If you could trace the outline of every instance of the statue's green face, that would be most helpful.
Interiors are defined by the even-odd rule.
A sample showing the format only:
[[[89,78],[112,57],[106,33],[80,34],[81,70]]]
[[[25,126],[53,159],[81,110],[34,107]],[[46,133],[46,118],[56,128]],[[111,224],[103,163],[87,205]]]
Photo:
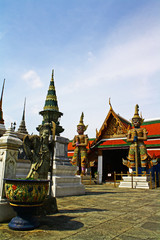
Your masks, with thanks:
[[[135,128],[139,128],[141,124],[141,121],[140,120],[142,119],[138,118],[133,118],[132,121],[133,125]]]
[[[78,134],[82,135],[84,132],[84,127],[82,125],[78,125],[77,128],[77,130]]]

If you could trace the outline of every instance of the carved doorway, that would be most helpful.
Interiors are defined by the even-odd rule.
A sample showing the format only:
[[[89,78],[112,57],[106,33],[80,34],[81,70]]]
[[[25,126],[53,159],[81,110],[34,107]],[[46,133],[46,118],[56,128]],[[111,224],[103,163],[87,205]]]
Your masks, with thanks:
[[[127,167],[122,164],[122,158],[126,159],[126,158],[128,154],[128,148],[126,149],[111,149],[103,150],[103,170],[102,181],[104,182],[109,181],[113,181],[114,179],[114,171],[116,171],[116,173],[122,173],[120,172],[127,173],[128,169]]]

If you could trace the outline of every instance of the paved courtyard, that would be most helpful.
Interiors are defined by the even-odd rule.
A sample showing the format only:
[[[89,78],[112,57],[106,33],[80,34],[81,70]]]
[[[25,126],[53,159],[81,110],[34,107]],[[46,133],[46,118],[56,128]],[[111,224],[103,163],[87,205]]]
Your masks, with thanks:
[[[121,240],[139,240],[144,239],[151,240],[156,240],[160,239],[160,188],[157,189],[147,190],[124,189],[114,188],[108,185],[88,185],[86,188],[86,195],[80,196],[65,197],[57,198],[57,201],[59,212],[53,215],[39,218],[41,224],[38,229],[30,231],[14,231],[8,228],[7,223],[0,224],[0,240],[7,240],[11,239],[16,240],[22,239],[27,240],[57,240],[61,239],[72,240],[99,240],[103,239],[110,240],[108,239]]]

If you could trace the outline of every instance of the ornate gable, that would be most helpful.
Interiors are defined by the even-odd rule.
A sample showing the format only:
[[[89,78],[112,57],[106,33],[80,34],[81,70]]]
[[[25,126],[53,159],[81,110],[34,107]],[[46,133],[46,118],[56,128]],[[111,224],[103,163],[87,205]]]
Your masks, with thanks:
[[[96,132],[96,138],[93,144],[93,145],[97,143],[98,141],[102,139],[115,138],[120,138],[125,137],[128,130],[129,129],[131,128],[131,123],[125,119],[123,118],[119,115],[115,113],[111,105],[110,101],[109,100],[110,108],[110,109],[107,116],[102,125],[102,126],[99,131]]]
[[[110,110],[108,118],[106,120],[102,126],[101,131],[101,139],[111,138],[116,137],[124,137],[126,135],[127,131],[127,129],[116,114],[113,112],[113,108],[112,111]]]

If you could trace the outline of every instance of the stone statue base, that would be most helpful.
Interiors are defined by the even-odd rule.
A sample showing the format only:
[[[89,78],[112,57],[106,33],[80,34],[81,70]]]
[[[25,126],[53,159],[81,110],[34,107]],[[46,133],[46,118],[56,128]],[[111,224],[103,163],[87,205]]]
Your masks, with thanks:
[[[68,158],[67,154],[68,150],[68,146],[69,140],[66,138],[58,136],[56,136],[55,141],[54,161],[53,164],[53,178],[52,195],[55,197],[64,196],[77,195],[81,195],[85,194],[85,188],[83,184],[81,182],[81,177],[79,176],[75,176],[76,170],[77,172],[77,168],[76,166],[72,166]]]
[[[139,189],[137,188],[144,189],[149,189],[150,187],[150,176],[123,176],[122,179],[123,179],[120,183],[119,187],[122,188],[134,188]],[[154,187],[154,183],[152,180],[152,187]]]

